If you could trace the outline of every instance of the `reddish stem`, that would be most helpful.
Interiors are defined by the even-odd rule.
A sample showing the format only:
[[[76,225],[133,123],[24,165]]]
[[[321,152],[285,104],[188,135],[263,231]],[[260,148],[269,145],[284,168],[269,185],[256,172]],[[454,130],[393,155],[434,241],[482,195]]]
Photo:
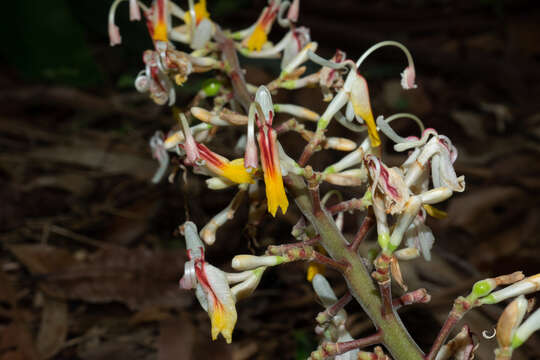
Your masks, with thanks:
[[[350,249],[355,252],[356,252],[374,223],[374,218],[373,214],[369,214],[365,216],[361,226],[360,227],[351,245],[350,244]]]
[[[391,282],[390,279],[385,281],[378,283],[381,297],[382,299],[382,309],[381,309],[383,317],[388,315],[392,313],[393,308],[392,307]]]
[[[382,339],[382,333],[383,332],[379,331],[372,335],[363,338],[345,342],[341,342],[332,344],[327,344],[323,345],[323,349],[329,353],[328,356],[333,356],[343,354],[352,350],[357,349],[364,348],[368,346],[376,344],[381,343]]]
[[[366,204],[362,201],[362,199],[361,199],[356,198],[341,202],[332,206],[328,208],[329,212],[333,215],[340,212],[343,212],[356,209],[364,209],[366,208]]]
[[[318,314],[316,318],[317,322],[321,324],[325,323],[329,321],[342,309],[352,300],[352,295],[348,292],[340,298],[337,302],[330,306],[324,311]]]
[[[405,294],[398,298],[393,299],[392,303],[394,310],[408,305],[419,303],[426,303],[430,301],[431,297],[424,288],[421,288]]]
[[[439,333],[430,350],[428,354],[423,358],[426,360],[433,360],[446,340],[448,336],[456,324],[461,318],[463,316],[453,310],[450,313]]]

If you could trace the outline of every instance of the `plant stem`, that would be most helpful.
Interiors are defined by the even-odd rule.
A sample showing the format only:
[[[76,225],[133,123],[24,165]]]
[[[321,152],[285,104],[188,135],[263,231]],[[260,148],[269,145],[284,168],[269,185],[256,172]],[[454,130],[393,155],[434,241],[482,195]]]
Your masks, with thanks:
[[[335,303],[329,307],[324,311],[319,313],[316,318],[316,320],[319,324],[323,324],[329,321],[342,309],[352,300],[352,295],[348,292],[343,296]]]
[[[368,214],[370,215],[366,215],[351,245],[350,244],[350,249],[355,252],[359,249],[358,248],[365,238],[369,230],[370,230],[374,223],[374,218],[373,214]]]
[[[320,242],[327,252],[335,261],[349,263],[348,267],[343,274],[352,295],[359,303],[375,325],[382,333],[382,342],[396,360],[423,360],[423,353],[408,333],[395,311],[383,317],[382,312],[382,301],[370,275],[357,254],[349,250],[346,241],[333,220],[325,210],[314,214],[309,192],[305,183],[301,177],[290,173],[286,180],[290,193],[294,196],[295,202],[303,214],[314,226],[321,237]]]

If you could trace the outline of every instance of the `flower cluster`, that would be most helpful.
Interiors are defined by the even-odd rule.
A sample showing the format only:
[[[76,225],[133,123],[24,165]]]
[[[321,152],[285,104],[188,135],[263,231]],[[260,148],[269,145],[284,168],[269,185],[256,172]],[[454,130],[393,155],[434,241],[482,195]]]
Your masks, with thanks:
[[[506,355],[519,346],[539,327],[540,312],[536,312],[522,323],[528,304],[523,296],[539,289],[539,275],[524,279],[521,273],[479,281],[469,296],[457,298],[450,315],[428,355],[424,355],[404,328],[394,309],[405,305],[426,302],[431,298],[425,289],[417,289],[392,299],[391,280],[407,291],[398,263],[422,256],[429,262],[435,239],[425,220],[429,216],[439,219],[447,214],[433,206],[466,189],[464,177],[456,174],[453,166],[459,153],[448,137],[431,128],[424,128],[422,121],[412,114],[377,115],[372,108],[367,80],[361,73],[362,64],[372,52],[388,46],[398,47],[403,53],[407,63],[400,77],[403,90],[417,89],[415,67],[411,54],[405,46],[395,41],[384,41],[371,46],[355,62],[339,49],[330,60],[316,54],[317,42],[312,41],[309,29],[298,25],[300,1],[270,0],[252,27],[237,31],[224,30],[212,20],[205,0],[189,0],[185,9],[169,0],[154,0],[149,6],[140,1],[129,0],[131,20],[144,19],[154,46],[143,54],[144,69],[137,76],[134,87],[158,104],[173,106],[176,101],[176,88],[183,85],[192,73],[207,73],[215,78],[206,80],[184,113],[173,107],[177,126],[167,133],[157,132],[150,141],[150,147],[160,166],[152,181],[158,183],[167,172],[172,157],[207,178],[206,183],[209,191],[235,187],[238,191],[229,204],[198,231],[195,224],[188,221],[182,226],[188,257],[180,284],[181,289],[192,289],[211,321],[213,340],[220,334],[230,343],[237,318],[236,302],[254,292],[266,268],[296,261],[309,261],[307,277],[325,309],[316,318],[321,344],[311,355],[311,359],[389,359],[380,346],[368,351],[360,351],[365,347],[382,343],[395,359],[443,359],[460,353],[460,358],[470,359],[476,347],[467,325],[451,342],[444,344],[452,327],[472,308],[516,297],[503,314],[498,326],[499,354]],[[256,228],[268,211],[275,218],[279,209],[286,214],[293,199],[302,214],[291,233],[297,242],[269,246],[263,255],[235,255],[231,265],[238,273],[227,273],[207,263],[204,247],[215,243],[219,229],[232,218],[246,199],[249,203],[248,227]],[[250,58],[281,59],[279,74],[269,83],[256,86],[245,81],[237,54]],[[346,313],[343,308],[354,297],[373,320],[377,333],[365,338],[353,339],[345,326]],[[322,115],[302,105],[273,103],[275,93],[317,86],[327,107]],[[226,131],[237,135],[236,158],[217,153],[211,141]],[[287,132],[296,132],[306,143],[300,157],[294,160],[280,142],[280,136]],[[347,293],[339,300],[323,274],[326,267],[336,270],[347,280]],[[354,238],[348,240],[342,233],[345,211],[362,213],[362,222]],[[327,149],[337,150],[343,155],[329,166],[307,165],[313,153]],[[419,136],[399,136],[390,124],[397,119],[410,119],[419,126]],[[383,141],[392,142],[395,152],[404,154],[401,165],[391,167],[383,161]],[[326,136],[326,131],[333,123],[355,134],[368,133],[359,143],[347,138]],[[328,191],[321,199],[319,186],[324,183],[349,187],[362,196],[346,200],[338,190]],[[122,0],[115,0],[108,16],[111,46],[121,43],[120,32],[114,21],[116,9]],[[363,258],[358,248],[373,225],[376,229],[375,251]],[[275,44],[268,39],[275,23],[287,33]],[[317,71],[306,75],[306,61],[318,64]],[[334,194],[339,202],[326,205]],[[500,285],[510,286],[493,292]]]

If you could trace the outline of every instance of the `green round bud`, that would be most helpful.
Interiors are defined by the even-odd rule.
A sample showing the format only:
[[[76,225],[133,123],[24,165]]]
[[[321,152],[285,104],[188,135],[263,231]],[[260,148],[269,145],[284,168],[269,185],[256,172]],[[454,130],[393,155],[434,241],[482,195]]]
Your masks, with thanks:
[[[222,84],[216,79],[215,78],[211,78],[206,80],[205,80],[202,85],[202,89],[206,95],[206,96],[211,97],[212,97],[216,96],[221,88]]]
[[[473,287],[473,294],[478,297],[481,297],[489,294],[493,289],[494,288],[490,281],[486,280],[482,280],[477,282],[476,282]]]

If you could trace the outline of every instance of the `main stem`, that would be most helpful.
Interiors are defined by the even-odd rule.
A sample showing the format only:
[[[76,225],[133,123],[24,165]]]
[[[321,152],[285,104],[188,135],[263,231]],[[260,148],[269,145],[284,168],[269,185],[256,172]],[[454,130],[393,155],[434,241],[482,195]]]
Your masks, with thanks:
[[[382,332],[383,343],[392,356],[397,360],[423,360],[424,355],[405,328],[395,311],[382,315],[382,303],[378,290],[375,286],[368,272],[357,253],[348,249],[346,241],[334,222],[324,209],[315,213],[311,200],[308,189],[303,179],[296,175],[290,174],[286,179],[289,191],[293,196],[298,207],[317,230],[320,236],[320,242],[330,256],[336,261],[350,264],[343,274],[351,293],[374,323],[375,327]]]

